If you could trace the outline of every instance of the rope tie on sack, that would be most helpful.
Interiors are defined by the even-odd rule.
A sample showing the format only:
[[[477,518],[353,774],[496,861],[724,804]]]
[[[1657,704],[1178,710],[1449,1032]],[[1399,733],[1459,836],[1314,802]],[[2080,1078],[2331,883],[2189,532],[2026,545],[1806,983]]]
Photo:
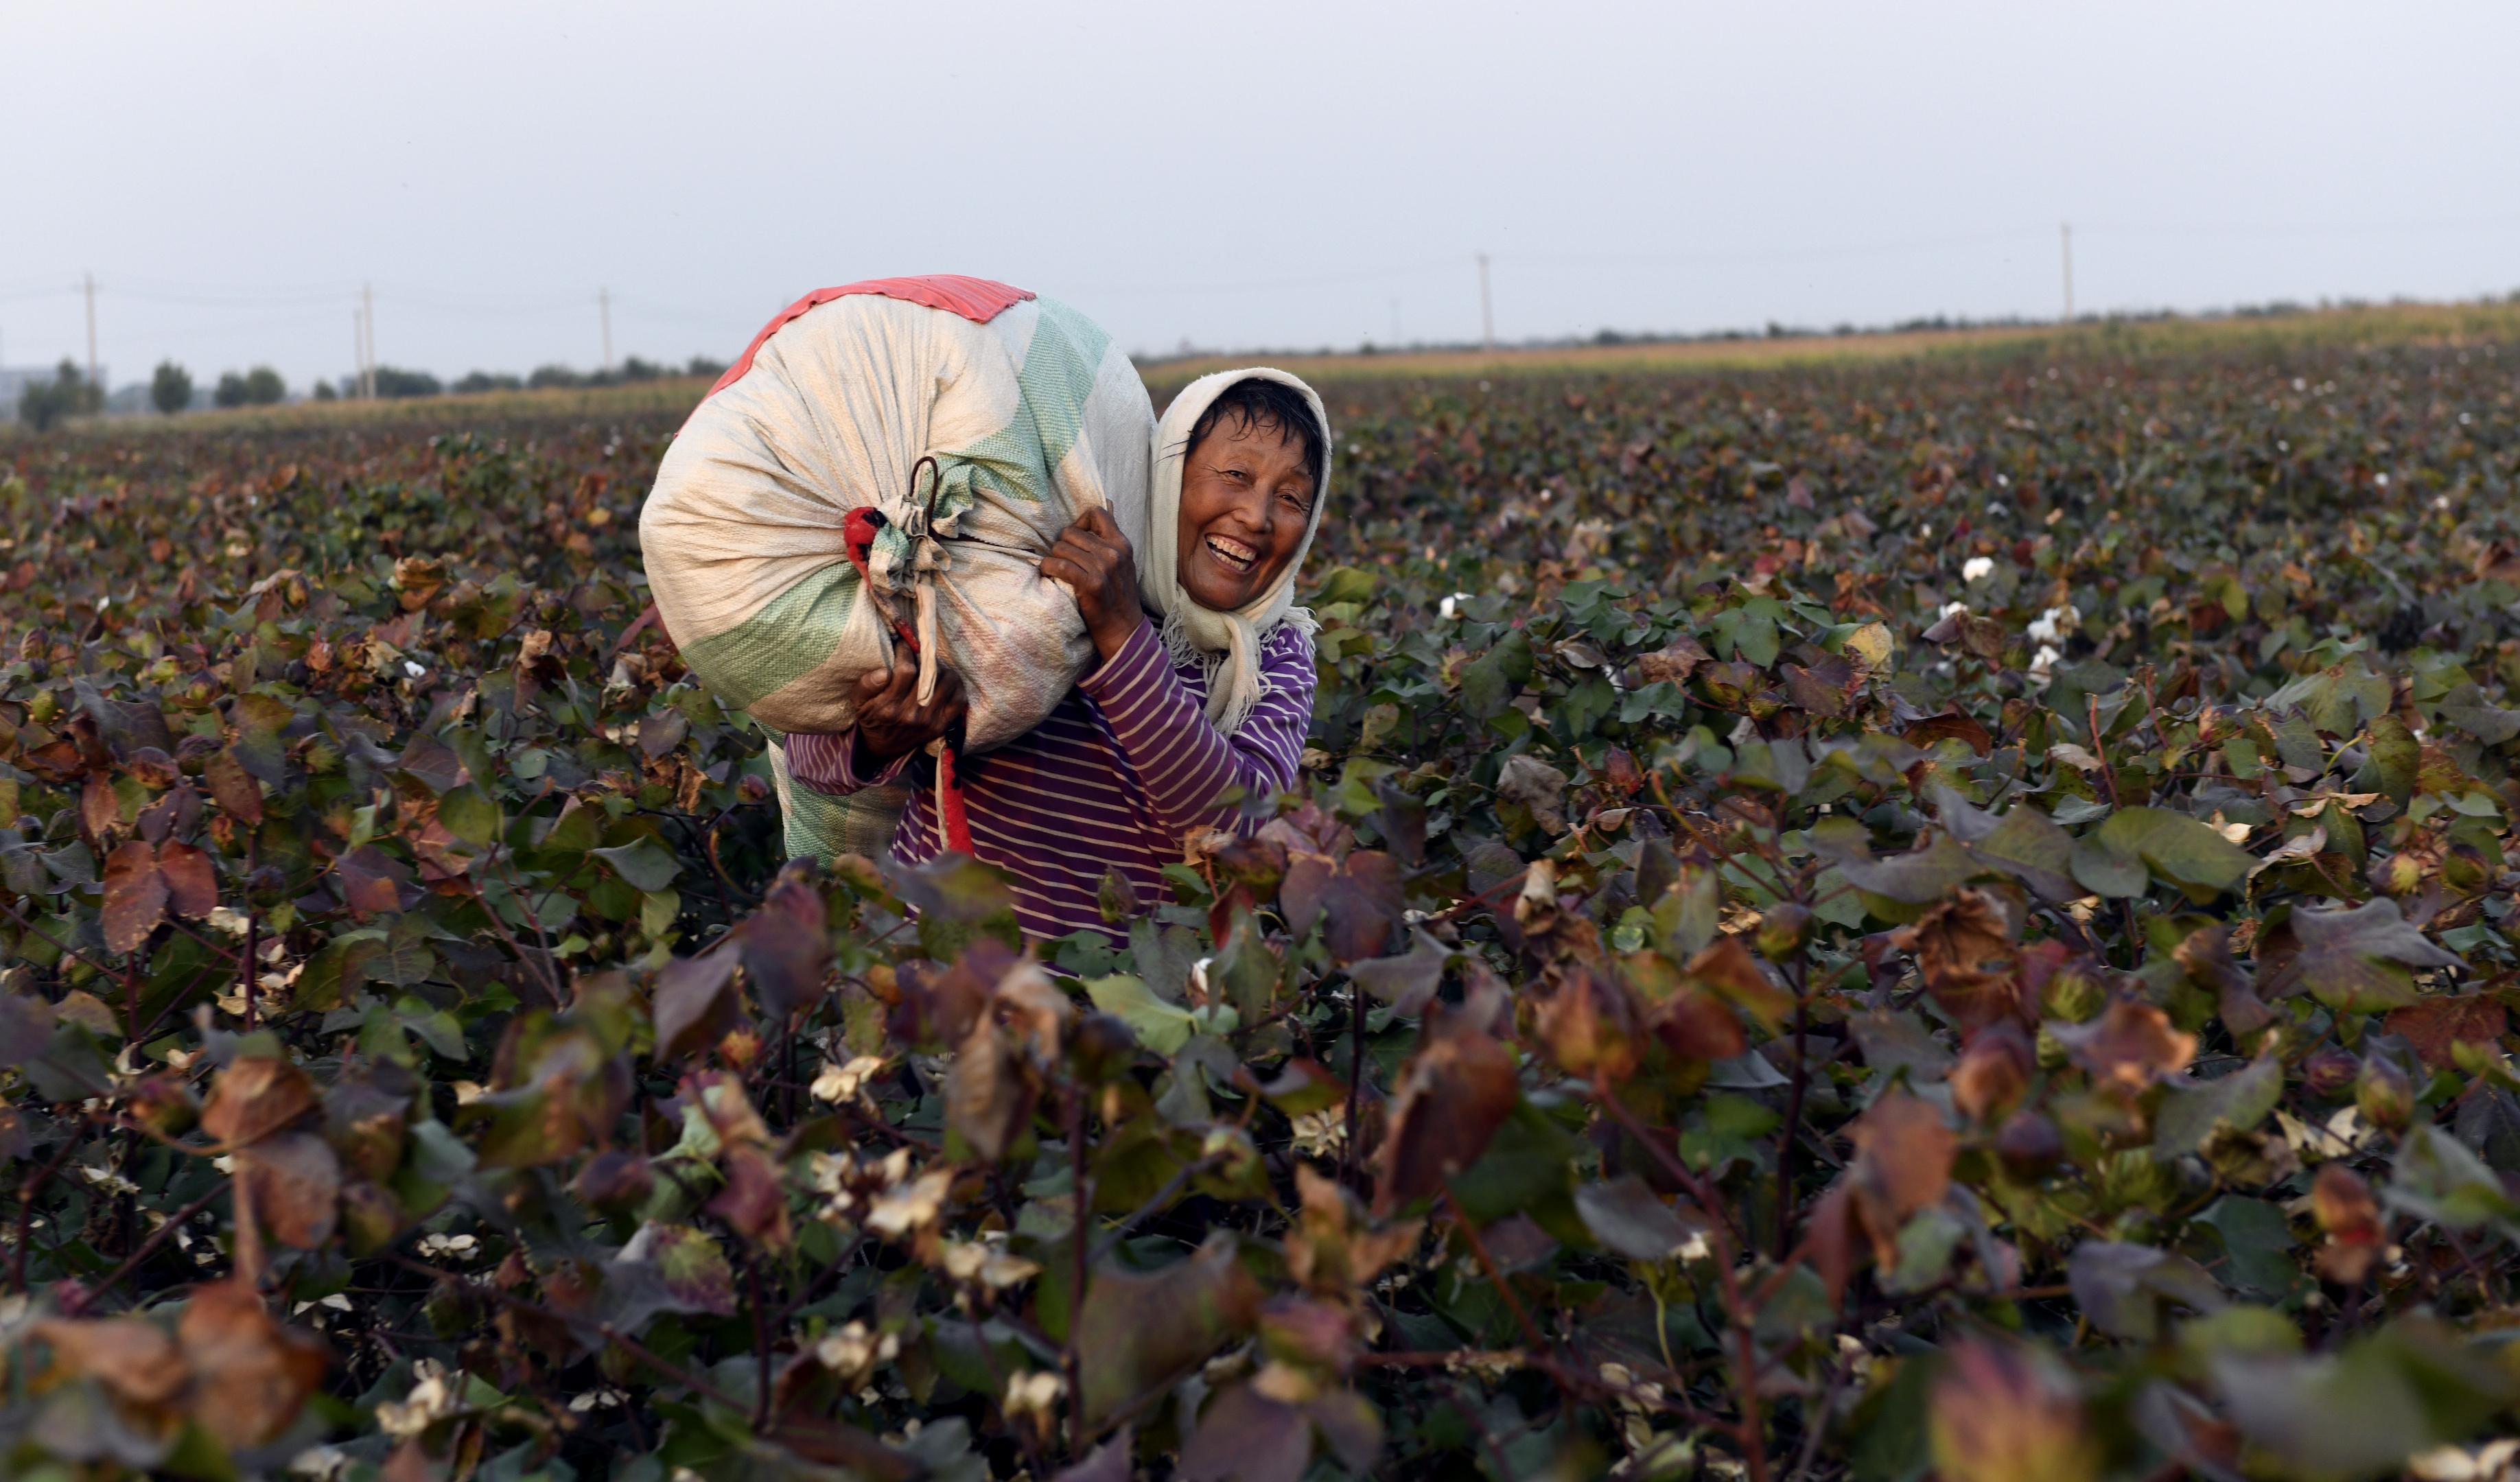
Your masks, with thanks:
[[[860,506],[848,512],[843,525],[847,555],[867,587],[880,605],[882,598],[874,591],[873,549],[880,532],[896,526],[911,544],[911,572],[916,627],[885,610],[893,634],[919,657],[916,698],[923,704],[933,699],[941,646],[938,638],[934,579],[950,567],[950,557],[938,536],[938,522],[932,518],[932,505],[942,477],[933,456],[922,456],[912,472],[913,501],[897,527],[877,506]],[[926,747],[936,764],[936,787],[941,847],[969,856],[973,851],[965,799],[959,781],[957,748],[951,739],[939,738]],[[919,469],[924,466],[930,474],[928,505],[916,503]]]

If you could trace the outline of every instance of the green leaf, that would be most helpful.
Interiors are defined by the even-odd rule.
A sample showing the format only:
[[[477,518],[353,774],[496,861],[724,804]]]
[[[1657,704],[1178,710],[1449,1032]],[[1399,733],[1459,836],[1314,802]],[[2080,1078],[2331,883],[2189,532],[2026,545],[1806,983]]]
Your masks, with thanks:
[[[2133,854],[2139,857],[2159,875],[2186,888],[2191,897],[2204,901],[2243,884],[2256,864],[2254,857],[2223,836],[2210,825],[2185,815],[2148,806],[2119,809],[2099,829],[2097,838],[2118,855]]]
[[[2217,1129],[2249,1130],[2263,1120],[2278,1101],[2283,1088],[2281,1062],[2264,1057],[2235,1072],[2206,1082],[2173,1081],[2156,1117],[2155,1150],[2166,1157],[2193,1153]]]
[[[438,818],[455,838],[476,847],[487,848],[500,831],[501,814],[498,806],[477,785],[467,783],[447,791],[437,799]]]
[[[1985,872],[1985,868],[1965,847],[1948,833],[1937,833],[1928,847],[1885,859],[1845,861],[1838,866],[1848,879],[1861,889],[1902,904],[1922,905],[1940,900],[1954,888]]]
[[[1188,1259],[1148,1275],[1104,1265],[1091,1279],[1077,1321],[1081,1398],[1089,1427],[1171,1378],[1195,1369],[1235,1333],[1248,1330],[1256,1319],[1261,1294],[1238,1261],[1236,1236],[1220,1230]]]
[[[2306,986],[2324,1004],[2335,1010],[2360,1011],[2409,1005],[2417,998],[2409,969],[2463,966],[2461,958],[2429,940],[2402,916],[2398,903],[2382,896],[2351,909],[2318,911],[2295,910],[2288,919],[2289,929],[2299,944],[2299,953],[2279,975],[2283,987]]]
[[[593,849],[592,853],[611,867],[626,882],[641,891],[663,890],[679,874],[682,866],[675,856],[661,846],[653,836],[644,836],[624,845]]]
[[[1232,1005],[1216,1004],[1199,1010],[1158,999],[1136,975],[1116,974],[1088,981],[1085,988],[1096,1007],[1122,1019],[1144,1047],[1166,1056],[1176,1054],[1194,1033],[1229,1034],[1239,1025],[1239,1016]]]

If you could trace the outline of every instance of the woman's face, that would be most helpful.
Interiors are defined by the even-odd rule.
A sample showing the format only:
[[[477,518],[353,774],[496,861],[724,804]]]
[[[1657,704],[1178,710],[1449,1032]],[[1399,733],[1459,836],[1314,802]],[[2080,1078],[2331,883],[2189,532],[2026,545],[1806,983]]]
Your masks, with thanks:
[[[1237,610],[1272,587],[1291,562],[1308,528],[1316,493],[1299,435],[1287,435],[1274,423],[1238,420],[1225,417],[1186,455],[1178,523],[1178,569],[1182,588],[1201,606],[1222,611]]]

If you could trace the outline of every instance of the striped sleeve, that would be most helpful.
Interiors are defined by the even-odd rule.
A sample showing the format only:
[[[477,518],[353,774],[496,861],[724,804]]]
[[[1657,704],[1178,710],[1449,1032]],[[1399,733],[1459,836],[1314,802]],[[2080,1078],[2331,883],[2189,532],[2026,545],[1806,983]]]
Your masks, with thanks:
[[[838,796],[850,795],[867,787],[893,784],[916,753],[905,753],[872,776],[861,776],[855,768],[855,728],[844,732],[828,734],[794,733],[785,738],[790,778],[818,792]]]
[[[1238,828],[1239,810],[1218,808],[1218,798],[1230,787],[1239,786],[1246,795],[1271,796],[1292,786],[1309,724],[1316,682],[1310,638],[1288,626],[1272,636],[1261,656],[1265,696],[1232,738],[1221,734],[1205,717],[1203,700],[1179,677],[1151,625],[1142,625],[1120,651],[1078,685],[1096,704],[1146,790],[1146,799],[1166,831],[1183,833],[1194,827]]]

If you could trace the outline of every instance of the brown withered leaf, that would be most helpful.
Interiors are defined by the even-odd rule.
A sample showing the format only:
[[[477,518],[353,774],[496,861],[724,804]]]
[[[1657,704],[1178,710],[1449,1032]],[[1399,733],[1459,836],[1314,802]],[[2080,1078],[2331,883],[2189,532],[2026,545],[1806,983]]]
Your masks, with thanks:
[[[1604,1078],[1615,1083],[1635,1073],[1639,1059],[1633,1010],[1623,990],[1579,964],[1567,967],[1555,990],[1538,1004],[1535,1029],[1552,1060],[1569,1073],[1586,1079]]]
[[[1041,1088],[1021,1051],[999,1028],[992,1013],[984,1013],[959,1047],[946,1078],[946,1125],[964,1140],[977,1157],[993,1163],[1002,1157],[1030,1123]]]
[[[202,1127],[210,1136],[230,1147],[248,1145],[281,1131],[316,1108],[321,1099],[305,1072],[290,1061],[270,1056],[241,1056],[218,1074],[202,1114]]]
[[[742,957],[754,994],[766,1015],[782,1021],[794,1010],[820,1000],[830,954],[825,906],[821,894],[802,878],[784,875],[769,892],[762,908],[740,928]]]
[[[2010,919],[1993,893],[1980,889],[1961,889],[1928,910],[1922,919],[1890,934],[1890,944],[1913,954],[1929,994],[1965,1031],[2005,1017],[2026,1021],[2032,1017],[2009,966],[2014,954]]]
[[[1306,1161],[1295,1162],[1295,1180],[1302,1206],[1297,1226],[1284,1244],[1288,1273],[1307,1290],[1354,1304],[1363,1300],[1365,1288],[1383,1269],[1415,1248],[1423,1225],[1419,1220],[1400,1221],[1378,1230],[1370,1228],[1355,1198],[1337,1182],[1315,1172]]]
[[[1789,701],[1795,706],[1817,716],[1835,717],[1845,713],[1851,696],[1862,679],[1853,665],[1842,655],[1829,655],[1808,668],[1792,663],[1781,664],[1780,671]]]
[[[2366,1181],[2338,1160],[2322,1163],[2313,1186],[2313,1214],[2328,1241],[2317,1255],[2320,1273],[2329,1280],[2348,1285],[2362,1282],[2384,1252],[2386,1229],[2377,1199]]]
[[[741,1005],[731,985],[739,955],[721,948],[698,957],[674,960],[658,971],[653,1000],[653,1017],[657,1059],[668,1061],[680,1059],[717,1041],[742,1018]]]
[[[1958,739],[1967,743],[1976,754],[1982,757],[1992,754],[1993,739],[1984,726],[1964,713],[1955,709],[1925,717],[1908,726],[1901,734],[1901,739],[1918,748],[1928,748],[1941,740]]]
[[[166,879],[158,869],[155,850],[145,840],[129,839],[108,856],[103,876],[102,929],[109,952],[127,955],[142,945],[164,919],[169,892]]]
[[[332,1145],[314,1133],[281,1132],[239,1147],[235,1154],[237,1180],[250,1186],[251,1204],[264,1229],[284,1244],[302,1249],[315,1249],[327,1242],[338,1221],[340,1181],[340,1163]]]
[[[1746,945],[1746,932],[1721,936],[1690,960],[1686,969],[1689,976],[1716,998],[1748,1013],[1774,1034],[1795,1010],[1792,995],[1770,979]]]
[[[2499,1001],[2482,996],[2425,998],[2412,1005],[2390,1011],[2384,1019],[2387,1029],[2411,1043],[2426,1065],[2439,1070],[2457,1069],[2453,1047],[2460,1042],[2492,1048],[2507,1030],[2507,1015]]]
[[[787,1202],[777,1164],[760,1148],[746,1145],[728,1147],[720,1162],[727,1180],[724,1188],[709,1202],[706,1210],[756,1246],[774,1252],[787,1250],[792,1241]]]
[[[264,810],[261,784],[249,775],[229,750],[219,750],[203,761],[202,777],[213,799],[224,813],[245,825],[257,825],[262,821]]]
[[[2049,1031],[2065,1046],[2069,1055],[2102,1085],[2138,1092],[2184,1068],[2195,1057],[2196,1037],[2177,1030],[2159,1007],[2130,999],[2118,999],[2097,1018],[2081,1025],[2052,1024]]]
[[[217,881],[210,857],[203,850],[184,842],[170,841],[158,846],[156,864],[165,882],[168,906],[176,915],[195,920],[205,918],[218,903]]]
[[[262,1445],[288,1428],[324,1377],[330,1360],[323,1342],[309,1333],[278,1325],[251,1284],[232,1278],[196,1288],[179,1322],[178,1336],[196,1380],[192,1408],[195,1419],[230,1448]]]
[[[2233,1035],[2250,1035],[2274,1020],[2274,1012],[2259,998],[2254,979],[2235,960],[2230,947],[2230,930],[2227,925],[2215,924],[2190,932],[2174,950],[2174,958],[2190,979],[2216,993],[2219,1015]]]
[[[342,899],[352,912],[361,917],[391,914],[401,909],[399,885],[409,877],[409,872],[372,843],[346,853],[335,863],[334,874]]]
[[[1381,1150],[1381,1173],[1374,1207],[1379,1216],[1440,1191],[1448,1178],[1476,1161],[1513,1108],[1519,1092],[1512,1051],[1493,1037],[1460,1023],[1449,1013],[1429,1020],[1427,1038],[1401,1073],[1392,1107],[1392,1130]]]
[[[81,827],[88,838],[100,847],[108,837],[121,827],[119,799],[105,771],[90,772],[81,792],[79,818]]]
[[[1685,683],[1699,665],[1711,660],[1712,654],[1693,637],[1684,634],[1676,637],[1661,650],[1642,655],[1638,660],[1639,670],[1643,683],[1669,682],[1676,685]]]
[[[92,1376],[126,1401],[145,1407],[163,1406],[179,1398],[191,1376],[176,1342],[159,1326],[137,1317],[95,1320],[47,1320],[34,1325],[32,1336],[52,1346],[57,1363],[71,1372]]]
[[[2092,1482],[2100,1475],[2102,1453],[2087,1426],[2084,1404],[2061,1367],[2026,1346],[1969,1338],[1952,1346],[1930,1396],[1929,1437],[1936,1473],[1947,1482],[2011,1482],[2036,1477],[2046,1482]]]
[[[1876,1261],[1884,1267],[1896,1265],[1896,1238],[1909,1217],[1941,1201],[1948,1190],[1959,1140],[1932,1105],[1902,1090],[1884,1097],[1848,1129],[1858,1153],[1849,1171],[1859,1217],[1873,1244]]]
[[[1653,1031],[1673,1055],[1687,1061],[1715,1061],[1738,1055],[1747,1049],[1747,1034],[1736,1013],[1706,989],[1690,984],[1655,1010],[1650,1020]]]

